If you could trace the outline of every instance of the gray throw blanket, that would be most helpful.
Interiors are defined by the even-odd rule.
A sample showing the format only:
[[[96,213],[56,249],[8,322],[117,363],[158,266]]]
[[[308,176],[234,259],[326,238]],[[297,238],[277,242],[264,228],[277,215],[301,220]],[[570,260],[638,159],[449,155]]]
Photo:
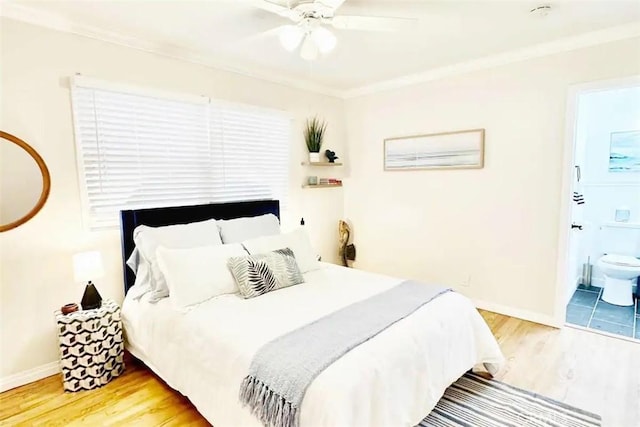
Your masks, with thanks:
[[[240,400],[244,405],[248,405],[252,411],[266,426],[283,427],[299,427],[299,412],[306,390],[317,376],[335,361],[357,346],[369,340],[390,326],[413,313],[422,306],[451,289],[438,286],[425,284],[413,281],[406,281],[386,291],[350,305],[273,340],[261,347],[253,358],[248,375],[242,382],[240,393]]]

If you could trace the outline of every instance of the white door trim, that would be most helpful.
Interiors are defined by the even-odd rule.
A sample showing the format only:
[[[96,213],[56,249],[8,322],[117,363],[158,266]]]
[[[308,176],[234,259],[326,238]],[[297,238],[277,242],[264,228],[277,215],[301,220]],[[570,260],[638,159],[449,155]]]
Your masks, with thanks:
[[[569,258],[568,254],[571,229],[570,230],[572,215],[571,194],[573,190],[574,159],[575,153],[575,129],[577,116],[578,98],[580,94],[591,92],[640,86],[640,74],[616,79],[602,80],[569,86],[567,98],[565,131],[560,208],[559,213],[556,273],[556,300],[554,316],[554,324],[559,327],[565,324],[566,312],[566,288],[568,281],[572,280],[567,263]]]

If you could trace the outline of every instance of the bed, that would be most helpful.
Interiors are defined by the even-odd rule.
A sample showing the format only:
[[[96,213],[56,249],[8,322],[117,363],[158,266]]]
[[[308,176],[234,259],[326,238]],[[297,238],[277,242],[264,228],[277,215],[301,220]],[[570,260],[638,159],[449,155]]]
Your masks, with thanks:
[[[239,400],[240,386],[257,351],[266,343],[332,312],[392,288],[400,283],[401,279],[323,263],[319,269],[304,274],[304,283],[264,294],[256,298],[244,299],[236,294],[221,295],[203,302],[186,311],[172,309],[169,297],[150,304],[148,295],[132,298],[135,277],[125,264],[125,297],[122,310],[127,349],[157,374],[171,387],[188,397],[202,415],[216,427],[259,426],[263,424]],[[300,426],[415,426],[431,411],[449,385],[474,366],[482,364],[493,373],[504,360],[495,338],[471,302],[460,294],[448,291],[342,356],[317,376],[307,390],[300,409]],[[127,211],[121,213],[123,259],[127,260],[136,247],[131,236],[138,225],[160,226],[204,220],[255,216],[269,213],[279,216],[278,201],[260,201]]]

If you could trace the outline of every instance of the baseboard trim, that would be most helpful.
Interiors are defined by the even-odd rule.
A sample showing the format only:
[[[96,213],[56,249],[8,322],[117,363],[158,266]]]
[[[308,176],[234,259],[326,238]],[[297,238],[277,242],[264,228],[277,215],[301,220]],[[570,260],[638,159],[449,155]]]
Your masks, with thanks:
[[[0,378],[0,392],[3,392],[56,374],[61,371],[60,370],[59,360],[54,362],[48,363],[31,369],[7,376],[7,377]]]
[[[512,317],[557,328],[561,327],[562,325],[557,323],[553,316],[541,314],[536,312],[516,308],[483,300],[473,299],[476,308]]]

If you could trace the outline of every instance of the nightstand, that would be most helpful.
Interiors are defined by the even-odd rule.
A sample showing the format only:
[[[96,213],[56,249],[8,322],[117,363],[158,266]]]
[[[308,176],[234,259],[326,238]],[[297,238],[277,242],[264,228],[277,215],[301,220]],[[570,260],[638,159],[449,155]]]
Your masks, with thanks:
[[[78,311],[64,315],[59,310],[55,312],[59,342],[63,383],[64,390],[71,392],[93,389],[104,385],[124,372],[122,326],[119,306],[112,300],[104,300],[101,307],[97,309]]]

